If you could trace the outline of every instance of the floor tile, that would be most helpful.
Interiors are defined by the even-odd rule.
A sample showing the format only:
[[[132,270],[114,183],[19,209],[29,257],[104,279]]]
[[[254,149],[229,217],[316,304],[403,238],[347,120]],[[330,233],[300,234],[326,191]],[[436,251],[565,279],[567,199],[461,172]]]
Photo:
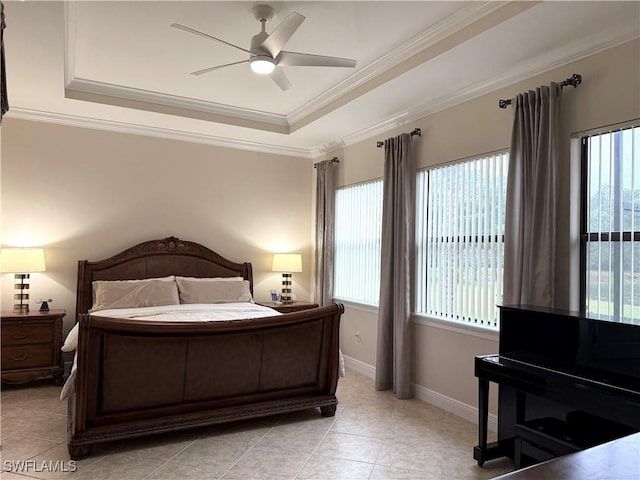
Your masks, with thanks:
[[[170,463],[206,469],[215,472],[216,476],[221,476],[248,452],[253,446],[255,442],[239,439],[217,439],[207,438],[197,440],[177,455],[170,460]]]
[[[40,454],[58,445],[60,443],[47,440],[40,439],[11,434],[2,439],[2,462],[11,461],[27,460]]]
[[[67,419],[66,415],[48,412],[35,409],[14,407],[6,410],[3,407],[0,419],[3,432],[27,436],[57,442],[61,442],[66,441],[67,437],[66,427],[67,425]]]
[[[321,455],[314,455],[308,461],[302,470],[297,476],[296,479],[315,480],[350,480],[369,479],[373,468],[373,464],[337,458],[332,458]]]
[[[33,461],[30,472],[4,471],[0,477],[9,480],[33,478],[45,480],[120,480],[257,479],[406,480],[485,480],[513,470],[510,460],[500,459],[485,463],[480,469],[472,457],[473,446],[477,443],[477,427],[473,423],[416,399],[398,401],[391,391],[377,392],[372,380],[349,370],[346,377],[339,380],[337,396],[340,402],[335,417],[323,417],[317,408],[279,415],[97,445],[89,458],[71,463],[66,442],[66,403],[58,399],[60,388],[45,382],[31,386],[7,387],[1,390],[0,436],[2,440],[1,459]],[[54,471],[43,471],[42,466],[46,463],[58,466]],[[72,464],[76,472],[68,471]]]
[[[220,478],[217,472],[211,470],[172,463],[166,463],[157,469],[144,479],[147,480],[179,480],[183,479],[198,480],[208,480]]]
[[[75,480],[119,480],[123,479],[132,480],[141,480],[145,478],[158,468],[158,462],[153,460],[139,458],[123,454],[114,454],[112,455],[104,456],[100,458],[85,469],[81,468],[69,477]]]
[[[46,451],[32,459],[41,471],[33,475],[41,479],[50,480],[79,479],[86,474],[90,467],[103,457],[101,450],[94,447],[94,451],[92,455],[85,459],[77,461],[72,461],[69,456],[67,443],[60,443],[55,447]],[[42,471],[42,466],[46,463],[58,468],[52,468],[47,471]]]
[[[257,448],[267,449],[276,446],[280,449],[281,448],[301,451],[312,454],[328,433],[324,428],[316,428],[310,427],[304,424],[295,423],[277,426],[271,429],[256,445]]]
[[[196,441],[197,437],[178,432],[166,433],[168,434],[153,435],[126,440],[117,443],[119,444],[118,452],[141,458],[154,459],[163,462],[180,453]]]
[[[278,450],[274,448],[267,449],[253,448],[245,455],[224,475],[223,479],[269,479],[294,478],[306,463],[310,455],[304,452],[294,451],[286,449]]]
[[[384,440],[364,436],[334,432],[329,432],[320,445],[317,451],[322,456],[371,463],[375,463]]]
[[[370,480],[440,480],[441,477],[435,469],[429,472],[424,472],[399,468],[390,466],[376,465],[370,477]]]

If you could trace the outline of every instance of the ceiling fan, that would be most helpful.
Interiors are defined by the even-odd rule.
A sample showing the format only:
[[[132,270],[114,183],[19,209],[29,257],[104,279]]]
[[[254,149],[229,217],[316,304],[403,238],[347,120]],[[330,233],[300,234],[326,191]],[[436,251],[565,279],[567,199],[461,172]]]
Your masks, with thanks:
[[[261,24],[261,32],[252,37],[250,50],[238,46],[208,34],[177,23],[170,24],[172,27],[219,42],[237,49],[249,54],[249,58],[241,61],[215,66],[192,72],[193,75],[201,75],[222,68],[245,63],[249,63],[253,72],[260,74],[267,75],[283,90],[288,90],[291,85],[281,66],[314,66],[355,68],[356,60],[344,58],[284,51],[283,48],[305,19],[303,15],[296,12],[290,13],[269,35],[265,30],[266,22],[273,18],[274,9],[267,5],[257,5],[252,8],[253,15]]]

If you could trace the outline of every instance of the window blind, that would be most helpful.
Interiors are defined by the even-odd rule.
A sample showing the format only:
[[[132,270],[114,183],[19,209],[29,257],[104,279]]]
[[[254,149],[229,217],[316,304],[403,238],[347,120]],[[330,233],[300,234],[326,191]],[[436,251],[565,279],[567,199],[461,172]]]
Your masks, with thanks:
[[[383,182],[381,180],[342,188],[336,190],[335,221],[334,298],[372,305],[378,305],[379,299],[382,213]]]
[[[452,321],[473,324],[492,329],[498,329],[498,314],[496,305],[501,302],[503,281],[504,229],[508,157],[506,152],[419,172],[417,180],[416,261],[416,312]]]
[[[583,287],[584,303],[589,313],[623,319],[640,324],[640,125],[603,133],[583,138]]]

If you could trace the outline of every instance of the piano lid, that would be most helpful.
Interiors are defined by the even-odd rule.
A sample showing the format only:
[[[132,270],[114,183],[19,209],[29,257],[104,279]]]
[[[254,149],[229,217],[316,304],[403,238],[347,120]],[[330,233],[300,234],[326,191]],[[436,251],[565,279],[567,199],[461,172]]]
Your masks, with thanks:
[[[571,311],[524,305],[509,305],[500,307],[500,355],[528,364],[602,382],[623,386],[636,391],[640,391],[640,326],[630,323],[587,317]]]
[[[498,305],[498,308],[521,310],[526,309],[526,310],[557,315],[561,315],[574,317],[587,318],[591,320],[605,321],[640,326],[640,319],[635,319],[611,315],[581,312],[581,311],[530,305]]]

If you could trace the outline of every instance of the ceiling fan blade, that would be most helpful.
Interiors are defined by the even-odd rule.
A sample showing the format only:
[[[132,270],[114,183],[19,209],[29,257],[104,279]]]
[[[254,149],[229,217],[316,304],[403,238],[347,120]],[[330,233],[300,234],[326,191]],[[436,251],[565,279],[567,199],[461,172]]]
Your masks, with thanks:
[[[274,58],[278,55],[288,41],[305,19],[304,16],[296,12],[291,12],[262,43],[259,47],[266,51]]]
[[[357,62],[356,60],[344,58],[309,54],[285,51],[281,51],[276,60],[276,64],[280,66],[314,66],[341,67],[354,68]]]
[[[201,75],[212,71],[221,68],[230,66],[249,62],[248,58],[247,60],[240,61],[211,67],[204,69],[192,72],[190,73],[193,75]]]
[[[250,51],[243,48],[220,39],[213,36],[186,26],[176,23],[174,23],[170,26],[191,33],[213,40],[227,45],[240,50],[247,53],[251,54]]]
[[[273,72],[269,75],[274,82],[279,86],[281,90],[285,91],[291,88],[291,85],[287,77],[284,72],[280,67],[276,67]]]

